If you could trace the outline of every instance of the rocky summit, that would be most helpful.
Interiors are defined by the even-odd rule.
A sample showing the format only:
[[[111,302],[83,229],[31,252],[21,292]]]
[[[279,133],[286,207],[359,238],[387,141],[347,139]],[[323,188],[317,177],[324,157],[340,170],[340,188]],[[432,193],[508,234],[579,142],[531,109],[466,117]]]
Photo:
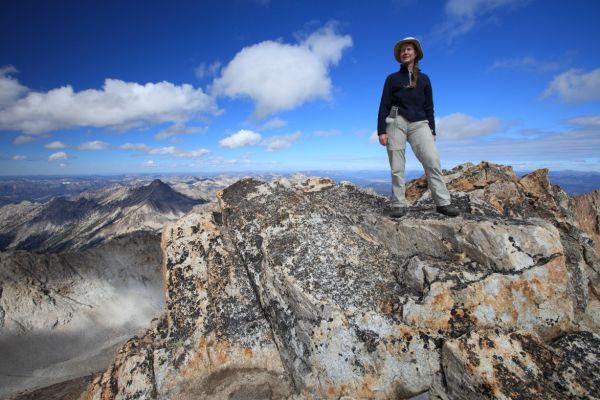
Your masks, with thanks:
[[[403,399],[426,393],[429,399],[600,399],[600,318],[597,312],[599,265],[593,242],[578,224],[572,201],[559,187],[550,185],[545,169],[520,178],[510,168],[484,162],[478,165],[466,164],[445,173],[455,203],[463,214],[453,219],[437,213],[422,179],[411,182],[407,190],[413,202],[406,216],[396,220],[386,217],[389,200],[350,184],[316,177],[293,183],[283,178],[269,183],[244,178],[218,194],[219,209],[195,210],[163,229],[162,242],[166,310],[142,336],[131,338],[118,352],[113,365],[93,381],[81,395],[80,399]]]

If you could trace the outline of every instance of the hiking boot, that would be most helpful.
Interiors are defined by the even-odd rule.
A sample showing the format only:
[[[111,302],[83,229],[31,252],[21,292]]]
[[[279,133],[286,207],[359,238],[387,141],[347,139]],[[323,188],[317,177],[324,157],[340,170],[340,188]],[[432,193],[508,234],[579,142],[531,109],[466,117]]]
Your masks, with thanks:
[[[393,208],[389,215],[392,218],[399,218],[405,215],[406,215],[407,211],[406,207],[393,207]]]
[[[436,207],[436,211],[439,213],[443,214],[450,217],[455,217],[459,215],[460,211],[455,207],[450,204],[449,205],[439,206]]]

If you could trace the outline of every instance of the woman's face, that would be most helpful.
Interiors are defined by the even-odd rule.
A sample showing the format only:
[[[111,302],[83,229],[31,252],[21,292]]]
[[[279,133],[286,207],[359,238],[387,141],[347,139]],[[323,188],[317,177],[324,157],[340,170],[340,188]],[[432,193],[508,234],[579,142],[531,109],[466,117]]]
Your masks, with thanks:
[[[402,64],[406,64],[408,65],[414,63],[414,62],[416,58],[416,52],[413,44],[411,43],[406,43],[401,46],[400,51],[400,57]]]

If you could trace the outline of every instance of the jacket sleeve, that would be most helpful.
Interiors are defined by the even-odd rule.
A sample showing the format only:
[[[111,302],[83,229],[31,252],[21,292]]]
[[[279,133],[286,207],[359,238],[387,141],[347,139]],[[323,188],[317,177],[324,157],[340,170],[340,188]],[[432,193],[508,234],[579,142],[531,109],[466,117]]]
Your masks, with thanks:
[[[435,123],[433,98],[431,82],[427,76],[427,80],[424,91],[425,99],[424,105],[424,109],[429,125],[433,135],[436,135]]]
[[[379,107],[377,127],[377,135],[386,134],[386,124],[385,120],[390,113],[391,105],[391,76],[388,76],[385,81]]]

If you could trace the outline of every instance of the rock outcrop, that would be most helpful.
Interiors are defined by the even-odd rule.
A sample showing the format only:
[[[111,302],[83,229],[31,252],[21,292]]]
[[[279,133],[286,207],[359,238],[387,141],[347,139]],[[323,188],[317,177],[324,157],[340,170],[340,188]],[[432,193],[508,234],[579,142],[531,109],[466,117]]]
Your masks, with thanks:
[[[579,196],[573,197],[574,209],[578,225],[585,232],[596,242],[596,252],[600,254],[600,188],[592,192]]]
[[[592,241],[577,226],[569,198],[560,188],[550,185],[545,169],[518,179],[510,167],[483,163],[461,165],[446,175],[455,202],[464,214],[452,220],[435,213],[432,201],[419,179],[407,187],[413,203],[407,216],[395,221],[385,216],[389,201],[351,184],[316,178],[293,184],[284,179],[269,183],[246,178],[218,193],[220,211],[192,212],[163,230],[163,270],[166,294],[166,311],[143,336],[130,339],[119,351],[112,367],[94,381],[80,399],[218,399],[407,398],[427,391],[433,399],[498,398],[600,398],[598,317],[590,309],[590,297],[598,292],[593,275],[599,265]]]

